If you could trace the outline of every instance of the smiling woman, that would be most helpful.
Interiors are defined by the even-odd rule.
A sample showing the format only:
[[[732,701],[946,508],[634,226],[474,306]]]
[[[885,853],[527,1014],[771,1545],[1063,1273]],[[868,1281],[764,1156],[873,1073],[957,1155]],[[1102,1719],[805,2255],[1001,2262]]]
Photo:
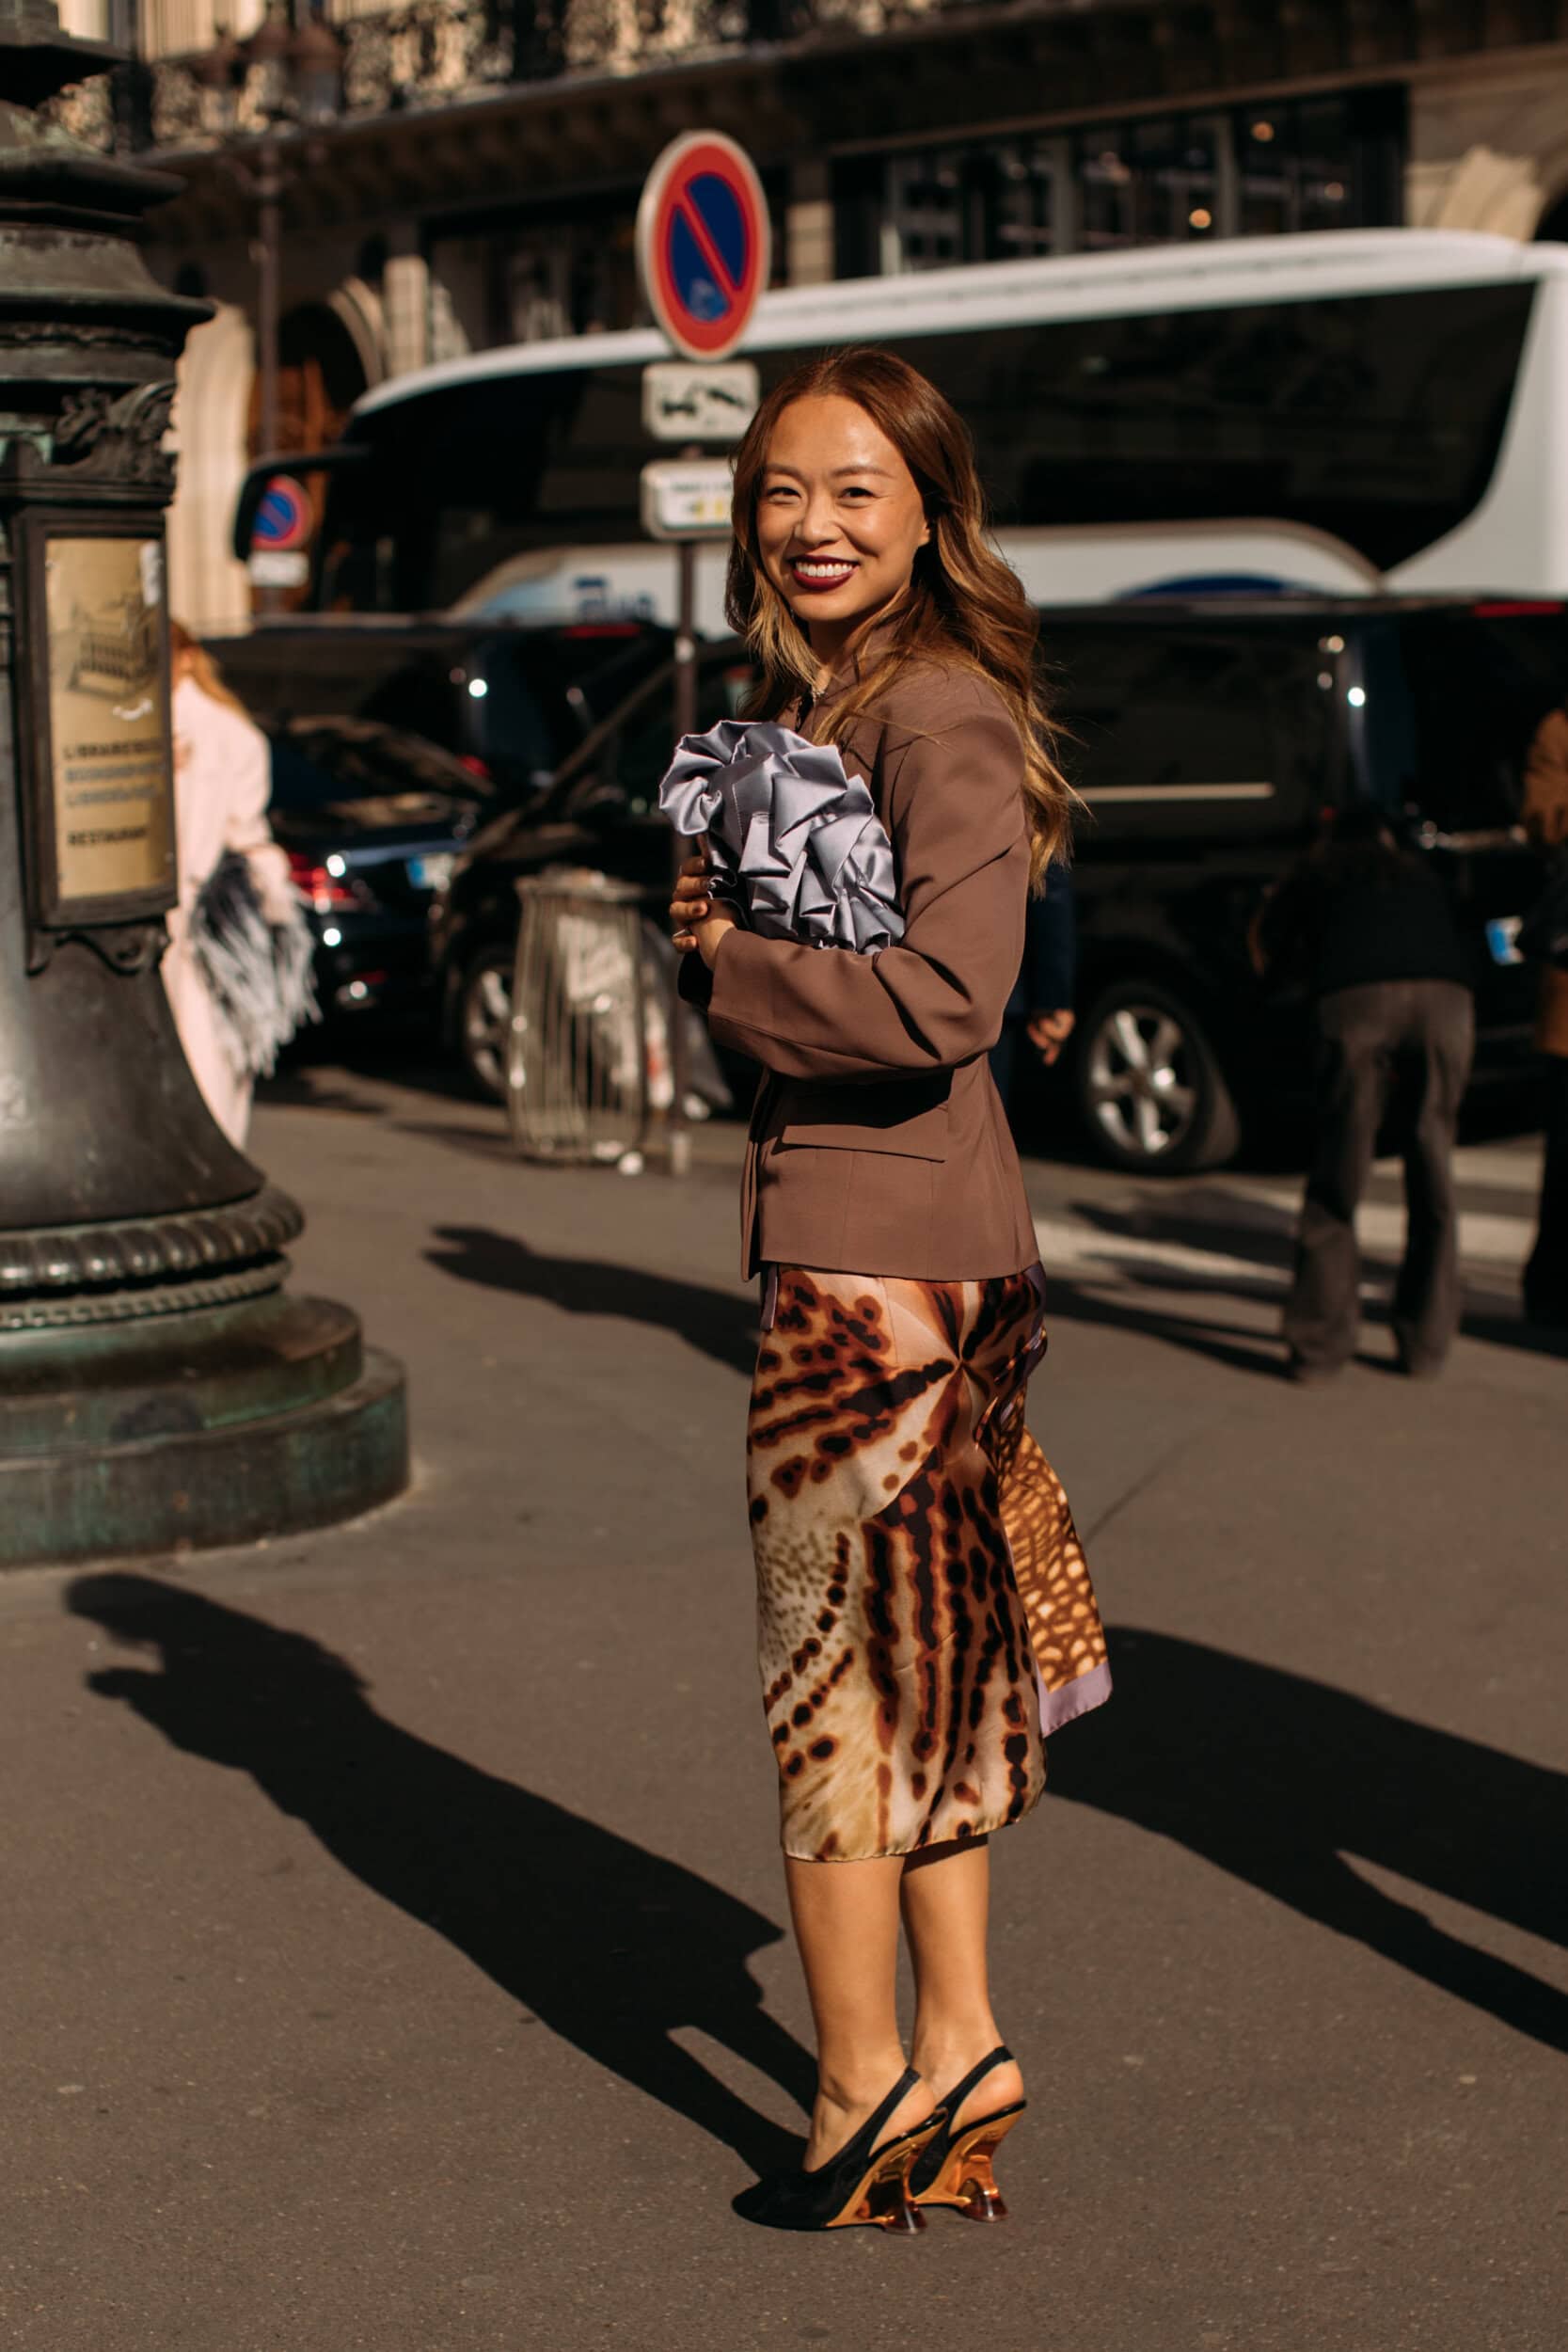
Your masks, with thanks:
[[[1043,1737],[1108,1694],[1103,1636],[1065,1495],[1022,1422],[1022,1390],[1043,1349],[1042,1276],[1018,1162],[987,1061],[1020,967],[1027,889],[1063,842],[1068,803],[1036,693],[1034,611],[989,542],[968,432],[932,385],[891,354],[852,350],[800,368],[764,402],[737,453],[728,610],[763,672],[752,716],[832,743],[866,791],[892,846],[903,932],[866,953],[747,927],[708,894],[703,860],[688,865],[673,905],[686,993],[706,1004],[715,1035],[764,1065],[742,1185],[746,1270],[764,1276],[764,1326],[747,1437],[762,1681],[777,1768],[790,1904],[817,2031],[819,2084],[804,2169],[760,2185],[744,2209],[778,2228],[920,2227],[926,2203],[999,2218],[991,2153],[1023,2107],[1022,2073],[999,2037],[987,1987],[988,1834],[1029,1812],[1044,1788]],[[917,1979],[912,2066],[905,2070],[895,2003],[900,1915]]]

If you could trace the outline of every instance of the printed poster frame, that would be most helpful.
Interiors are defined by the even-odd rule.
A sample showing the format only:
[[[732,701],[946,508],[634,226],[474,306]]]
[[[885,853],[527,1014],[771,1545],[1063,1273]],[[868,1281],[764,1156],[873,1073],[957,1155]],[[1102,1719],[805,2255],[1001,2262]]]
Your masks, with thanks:
[[[177,902],[170,662],[163,515],[85,507],[27,510],[14,523],[24,591],[20,744],[31,919],[40,930],[63,931],[152,920]],[[104,750],[124,752],[144,774],[155,767],[152,793],[141,796],[150,818],[144,835],[127,836],[118,857],[80,852],[62,858],[70,785],[64,770],[74,709],[88,692],[103,703],[104,732],[119,728],[124,740]],[[51,550],[60,562],[60,543],[74,543],[83,552],[73,560],[83,591],[90,595],[113,574],[140,586],[143,609],[118,617],[106,608],[90,621],[67,679],[57,613],[51,614]],[[147,556],[93,564],[92,554],[126,542],[155,549],[156,597],[147,596]],[[116,714],[116,692],[150,703],[150,710]]]

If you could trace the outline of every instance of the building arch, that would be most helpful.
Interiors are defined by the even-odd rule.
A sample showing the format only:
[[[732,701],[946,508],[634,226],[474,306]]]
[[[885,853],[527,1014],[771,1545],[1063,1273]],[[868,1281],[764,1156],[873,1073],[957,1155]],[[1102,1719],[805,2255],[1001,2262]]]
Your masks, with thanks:
[[[251,454],[309,455],[339,439],[351,407],[375,379],[367,366],[363,338],[352,332],[335,301],[330,298],[296,304],[283,314],[278,326],[277,415],[274,453],[261,450],[261,376],[259,365],[252,383],[248,438]]]

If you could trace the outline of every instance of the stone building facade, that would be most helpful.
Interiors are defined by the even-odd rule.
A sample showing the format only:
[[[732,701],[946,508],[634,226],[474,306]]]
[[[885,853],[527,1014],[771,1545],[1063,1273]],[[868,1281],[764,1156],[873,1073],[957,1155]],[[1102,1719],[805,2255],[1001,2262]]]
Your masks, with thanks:
[[[131,48],[132,65],[67,100],[78,127],[181,173],[186,189],[158,218],[155,265],[167,280],[219,306],[189,344],[176,421],[182,459],[170,549],[177,603],[198,627],[232,627],[249,612],[249,583],[227,549],[234,487],[256,444],[256,163],[269,140],[283,177],[279,442],[288,450],[322,447],[358,391],[397,373],[495,344],[634,324],[633,221],[641,175],[671,135],[705,123],[739,136],[757,161],[774,211],[777,279],[791,282],[1167,241],[1399,224],[1568,238],[1568,0],[62,0],[67,27]]]

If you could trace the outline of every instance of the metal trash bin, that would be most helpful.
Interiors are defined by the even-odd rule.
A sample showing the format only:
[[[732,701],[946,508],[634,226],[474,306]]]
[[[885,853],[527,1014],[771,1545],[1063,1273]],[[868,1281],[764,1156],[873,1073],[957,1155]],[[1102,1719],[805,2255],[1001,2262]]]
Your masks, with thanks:
[[[650,1113],[648,1073],[648,977],[642,934],[648,893],[591,869],[555,868],[517,881],[520,922],[507,1057],[507,1098],[513,1138],[525,1158],[562,1164],[618,1164],[645,1147]]]

